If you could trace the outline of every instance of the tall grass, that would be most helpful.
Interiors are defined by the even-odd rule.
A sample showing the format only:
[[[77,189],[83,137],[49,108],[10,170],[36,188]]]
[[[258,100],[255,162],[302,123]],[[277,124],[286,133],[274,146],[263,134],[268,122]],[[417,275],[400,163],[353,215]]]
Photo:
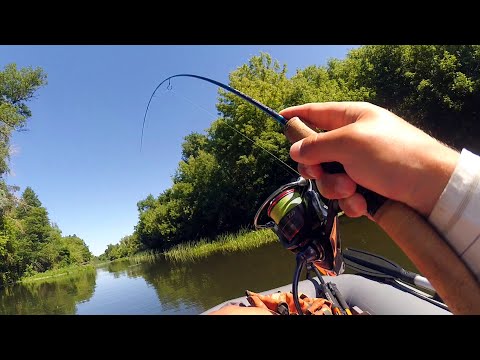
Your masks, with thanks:
[[[165,255],[162,253],[156,252],[153,250],[149,250],[138,253],[132,256],[127,258],[127,259],[136,264],[143,262],[155,262],[159,257],[163,257]]]
[[[154,250],[147,250],[130,256],[119,258],[112,260],[95,263],[95,267],[100,267],[108,264],[126,262],[132,262],[136,264],[143,262],[154,262],[160,257],[164,257],[164,253],[157,252]]]
[[[270,230],[265,230],[251,231],[243,229],[238,232],[233,234],[225,234],[218,236],[214,241],[203,239],[197,242],[182,243],[176,246],[164,253],[166,259],[173,261],[193,261],[205,258],[215,253],[221,253],[225,254],[240,251],[247,251],[254,248],[258,248],[272,242],[278,241],[277,236]]]

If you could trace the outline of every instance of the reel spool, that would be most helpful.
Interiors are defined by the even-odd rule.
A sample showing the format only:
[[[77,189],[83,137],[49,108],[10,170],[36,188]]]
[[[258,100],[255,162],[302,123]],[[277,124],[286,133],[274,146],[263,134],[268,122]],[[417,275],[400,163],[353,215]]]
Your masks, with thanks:
[[[328,201],[328,207],[324,202],[319,194],[314,181],[300,177],[297,181],[284,185],[271,194],[258,210],[253,222],[256,229],[270,228],[274,231],[283,246],[296,254],[304,254],[307,263],[313,263],[323,274],[334,276],[343,272],[345,267],[341,251],[341,240],[337,228],[337,221],[338,207],[335,201]],[[258,219],[267,207],[267,216],[272,220],[263,225],[258,225]]]

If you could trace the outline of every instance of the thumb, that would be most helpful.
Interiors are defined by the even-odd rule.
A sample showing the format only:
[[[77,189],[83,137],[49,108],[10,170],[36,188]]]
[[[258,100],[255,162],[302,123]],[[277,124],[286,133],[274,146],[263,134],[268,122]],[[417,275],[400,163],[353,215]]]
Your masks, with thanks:
[[[295,161],[307,165],[314,165],[326,162],[331,162],[336,161],[342,163],[346,156],[349,147],[347,143],[348,138],[346,134],[350,125],[334,130],[328,132],[316,133],[294,143],[290,149],[290,156]]]

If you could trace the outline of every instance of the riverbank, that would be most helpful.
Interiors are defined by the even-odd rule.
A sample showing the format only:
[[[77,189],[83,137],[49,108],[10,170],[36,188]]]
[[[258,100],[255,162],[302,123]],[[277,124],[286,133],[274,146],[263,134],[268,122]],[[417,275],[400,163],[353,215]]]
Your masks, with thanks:
[[[229,253],[247,251],[255,249],[270,243],[278,241],[277,236],[269,229],[253,231],[245,229],[239,231],[231,234],[224,234],[219,236],[213,240],[203,239],[197,242],[190,242],[182,243],[165,252],[156,252],[152,250],[146,251],[127,257],[117,259],[107,262],[103,262],[95,264],[97,267],[105,264],[125,261],[129,261],[135,263],[154,261],[159,257],[163,258],[170,261],[179,262],[198,261],[206,258],[211,255],[218,253],[228,254]]]
[[[54,278],[74,274],[82,271],[91,270],[95,269],[95,265],[91,264],[77,265],[73,265],[61,268],[56,269],[48,270],[44,272],[21,278],[17,283],[30,283],[51,278]]]

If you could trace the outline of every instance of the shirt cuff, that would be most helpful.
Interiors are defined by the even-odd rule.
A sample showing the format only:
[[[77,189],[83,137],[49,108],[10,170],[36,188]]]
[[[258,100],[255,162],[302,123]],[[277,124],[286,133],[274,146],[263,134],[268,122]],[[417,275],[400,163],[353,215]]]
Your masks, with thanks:
[[[434,207],[429,217],[429,222],[434,225],[477,278],[480,282],[480,169],[480,157],[463,148],[456,167],[448,183]]]

